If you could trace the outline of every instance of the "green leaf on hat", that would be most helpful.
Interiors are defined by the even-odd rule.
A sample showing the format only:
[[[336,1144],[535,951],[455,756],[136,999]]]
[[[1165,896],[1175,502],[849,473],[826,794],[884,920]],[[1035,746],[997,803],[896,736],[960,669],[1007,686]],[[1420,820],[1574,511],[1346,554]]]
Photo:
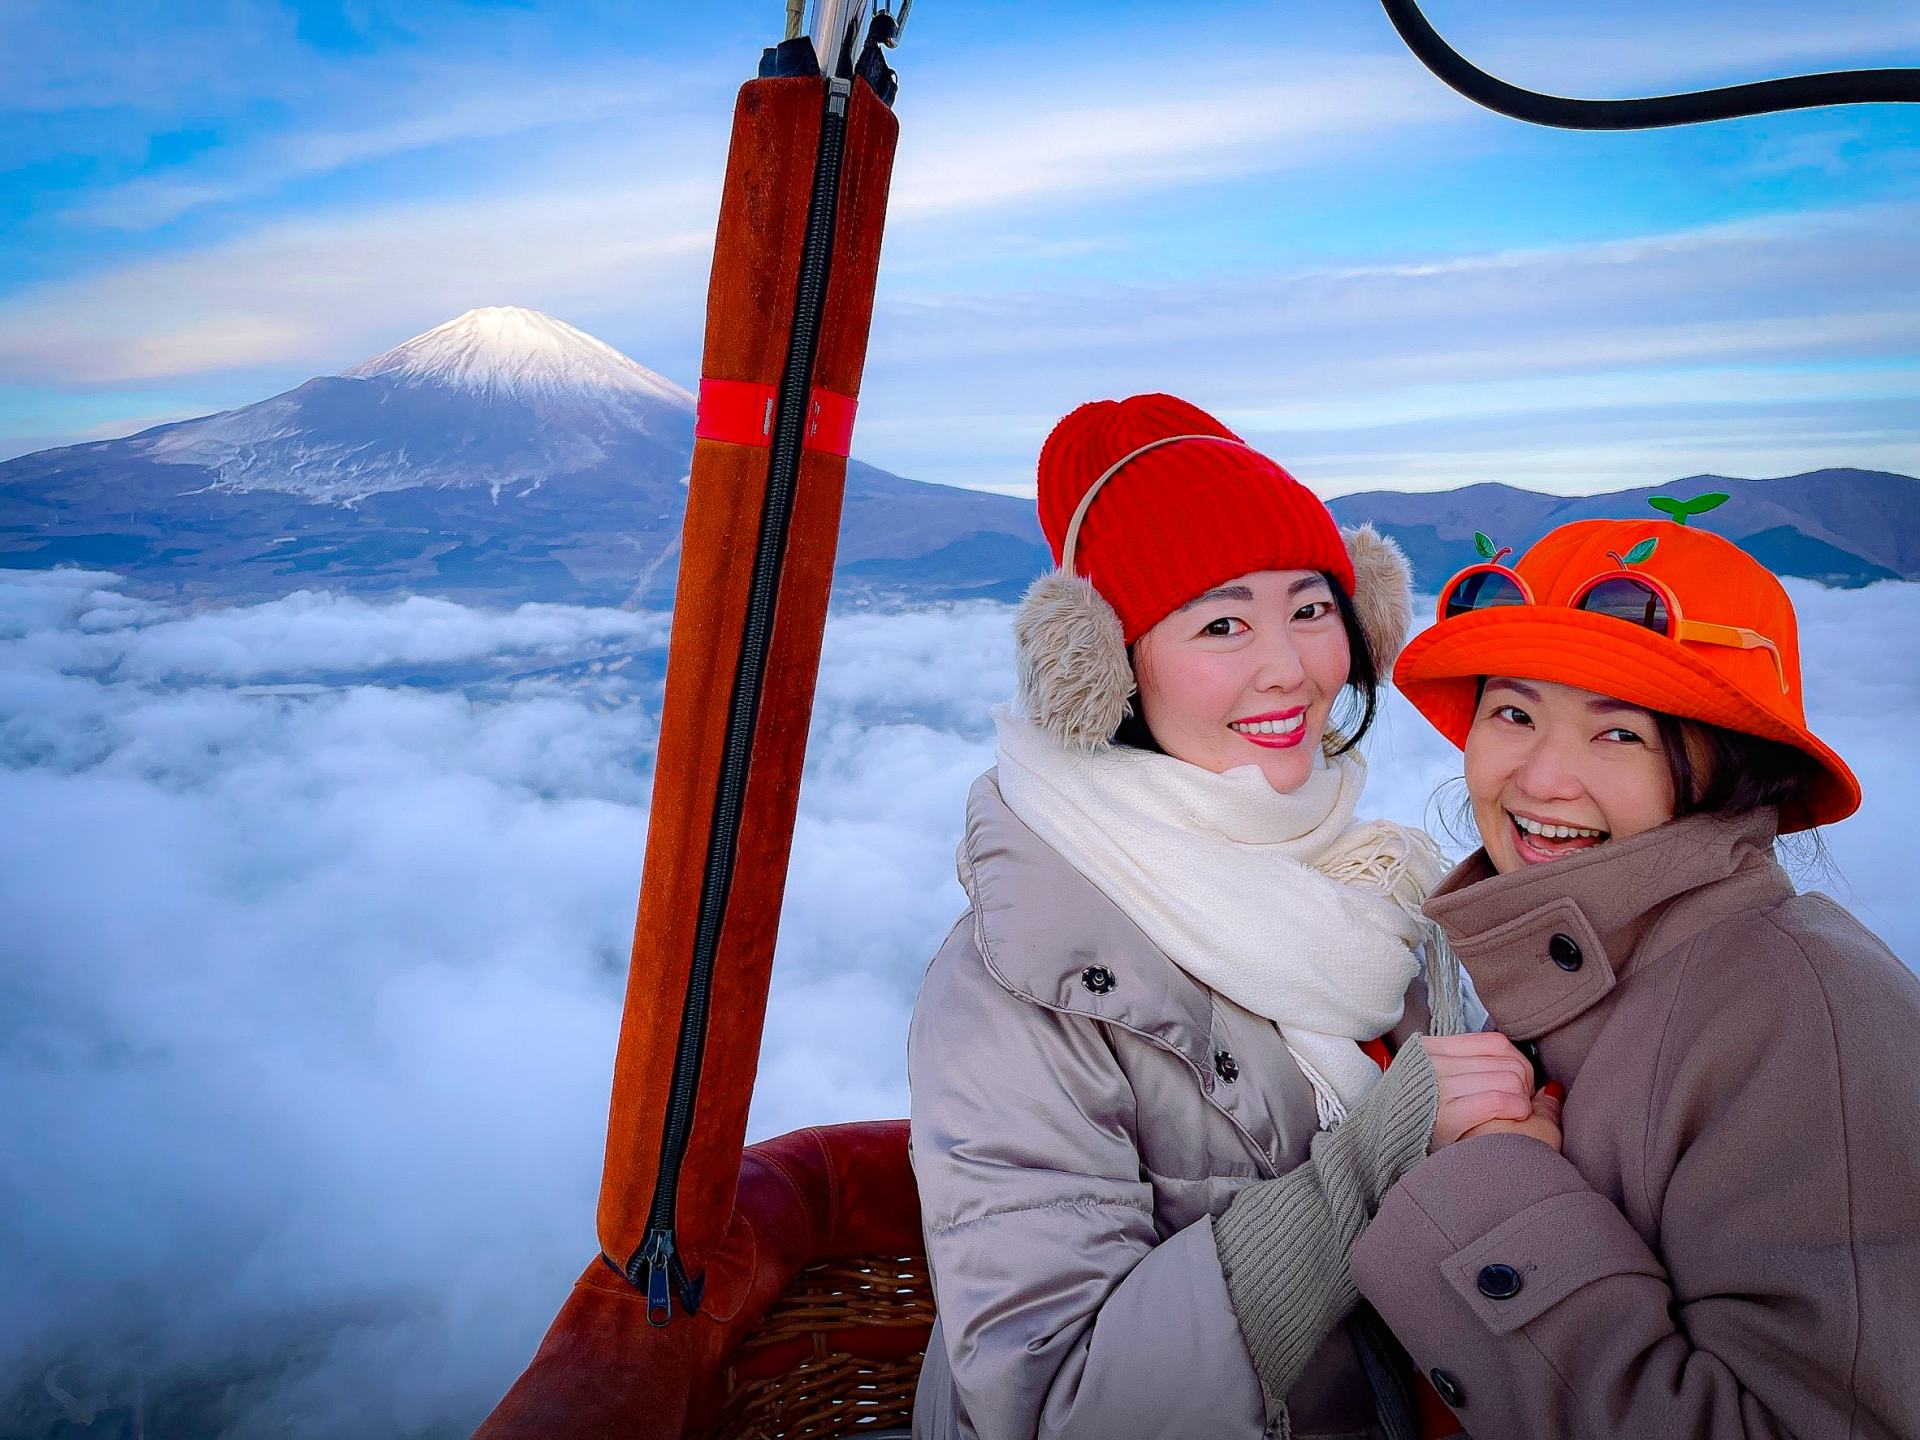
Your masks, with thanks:
[[[1687,500],[1677,500],[1660,496],[1650,497],[1648,504],[1668,515],[1676,524],[1686,525],[1690,517],[1705,513],[1727,502],[1729,495],[1723,492],[1710,492]]]
[[[1624,558],[1624,565],[1629,566],[1645,561],[1653,555],[1657,547],[1658,539],[1650,537],[1638,543],[1627,552]]]
[[[1496,547],[1492,541],[1486,534],[1476,531],[1474,535],[1474,542],[1477,553],[1484,559],[1492,560],[1496,553]]]

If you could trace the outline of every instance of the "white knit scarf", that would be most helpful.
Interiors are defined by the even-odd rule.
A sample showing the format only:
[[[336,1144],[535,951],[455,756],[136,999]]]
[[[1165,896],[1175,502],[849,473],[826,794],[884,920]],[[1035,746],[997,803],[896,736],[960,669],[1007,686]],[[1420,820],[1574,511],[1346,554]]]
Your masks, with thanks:
[[[1383,1034],[1401,1019],[1405,995],[1426,947],[1433,1030],[1450,1034],[1462,1026],[1458,965],[1418,908],[1446,866],[1425,833],[1382,820],[1354,821],[1366,766],[1356,753],[1318,759],[1301,788],[1279,794],[1253,765],[1217,774],[1167,755],[1121,746],[1090,754],[1066,748],[1009,707],[996,707],[998,789],[1012,812],[1121,908],[1159,948],[1193,977],[1275,1024],[1315,1091],[1320,1124],[1330,1128],[1369,1092],[1381,1073],[1357,1043]]]

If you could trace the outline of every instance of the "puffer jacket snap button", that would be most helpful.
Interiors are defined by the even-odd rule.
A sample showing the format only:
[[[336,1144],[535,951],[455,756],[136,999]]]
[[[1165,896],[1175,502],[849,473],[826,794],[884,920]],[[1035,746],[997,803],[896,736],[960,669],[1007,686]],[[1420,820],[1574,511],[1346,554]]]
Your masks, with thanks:
[[[1439,1396],[1449,1406],[1458,1410],[1464,1403],[1464,1392],[1456,1377],[1444,1369],[1436,1367],[1429,1372],[1429,1378]]]
[[[1511,1298],[1519,1293],[1523,1287],[1523,1280],[1519,1271],[1510,1265],[1496,1263],[1487,1265],[1479,1271],[1476,1283],[1480,1293],[1491,1299],[1501,1300]]]
[[[1564,971],[1571,972],[1579,971],[1583,963],[1583,956],[1580,945],[1571,937],[1563,933],[1555,933],[1550,939],[1548,948],[1550,957],[1555,964]]]
[[[1107,967],[1095,965],[1085,968],[1081,974],[1082,984],[1094,994],[1107,994],[1115,988],[1115,979],[1112,973]]]
[[[1234,1084],[1239,1077],[1240,1071],[1237,1061],[1231,1053],[1222,1049],[1215,1055],[1215,1069],[1221,1081],[1228,1084]]]

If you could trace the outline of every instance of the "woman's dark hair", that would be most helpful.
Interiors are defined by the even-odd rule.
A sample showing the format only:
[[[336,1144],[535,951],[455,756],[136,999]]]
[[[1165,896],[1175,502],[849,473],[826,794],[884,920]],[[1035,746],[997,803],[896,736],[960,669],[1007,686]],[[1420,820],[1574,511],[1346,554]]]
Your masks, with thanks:
[[[1806,819],[1811,789],[1821,771],[1816,761],[1801,750],[1780,742],[1652,711],[1673,788],[1676,817],[1699,813],[1743,814],[1764,807],[1778,807],[1786,818]]]
[[[1377,715],[1379,703],[1379,679],[1370,649],[1351,598],[1336,576],[1324,575],[1349,643],[1351,659],[1346,683],[1330,717],[1326,734],[1333,743],[1327,753],[1334,757],[1353,749],[1367,733]],[[1163,754],[1144,719],[1135,689],[1134,702],[1112,737],[1112,743]]]

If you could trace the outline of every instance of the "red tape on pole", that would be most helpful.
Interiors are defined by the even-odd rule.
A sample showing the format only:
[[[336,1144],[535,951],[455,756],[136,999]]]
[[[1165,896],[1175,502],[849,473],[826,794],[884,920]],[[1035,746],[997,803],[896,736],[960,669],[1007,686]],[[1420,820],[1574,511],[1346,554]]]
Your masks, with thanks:
[[[817,387],[811,391],[805,448],[845,458],[849,455],[857,401],[853,398]]]
[[[776,400],[776,386],[758,382],[702,378],[699,385],[695,438],[770,448]],[[816,386],[810,393],[803,449],[845,458],[849,454],[857,400]]]

